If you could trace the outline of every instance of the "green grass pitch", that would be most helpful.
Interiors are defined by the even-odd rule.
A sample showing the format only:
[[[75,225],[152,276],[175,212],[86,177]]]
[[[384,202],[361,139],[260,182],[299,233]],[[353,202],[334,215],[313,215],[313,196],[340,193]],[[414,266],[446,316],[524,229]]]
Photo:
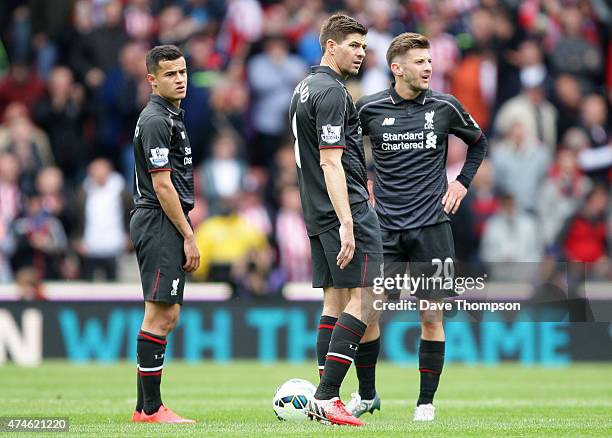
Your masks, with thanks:
[[[175,360],[166,365],[161,392],[165,403],[180,414],[199,420],[196,425],[157,425],[133,424],[129,422],[135,400],[135,364],[125,362],[114,365],[87,364],[79,365],[53,361],[36,368],[21,368],[11,365],[0,367],[0,416],[67,416],[71,420],[69,436],[149,436],[160,437],[191,436],[223,436],[313,437],[330,436],[397,437],[418,436],[436,437],[563,436],[612,436],[612,366],[608,364],[590,364],[559,368],[522,367],[513,363],[495,367],[469,367],[451,364],[446,367],[436,399],[437,419],[434,423],[414,424],[411,417],[418,389],[418,376],[414,366],[400,367],[382,363],[378,369],[378,390],[382,398],[382,412],[365,416],[366,426],[362,428],[324,426],[311,421],[290,424],[277,421],[271,409],[271,398],[276,387],[288,378],[299,377],[317,381],[315,364],[294,365],[285,363],[264,365],[254,362],[234,362],[226,364],[188,364]],[[343,388],[343,397],[346,401],[356,386],[355,370],[351,370]],[[48,434],[37,433],[30,436],[67,436],[59,433]],[[9,436],[26,436],[22,433]]]

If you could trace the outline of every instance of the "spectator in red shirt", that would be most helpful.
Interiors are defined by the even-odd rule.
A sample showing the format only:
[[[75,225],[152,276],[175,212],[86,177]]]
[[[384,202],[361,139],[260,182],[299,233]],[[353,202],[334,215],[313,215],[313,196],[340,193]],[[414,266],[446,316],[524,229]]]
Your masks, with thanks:
[[[582,207],[568,220],[559,237],[559,245],[567,261],[573,262],[596,263],[602,264],[608,260],[607,245],[608,234],[607,223],[609,196],[605,187],[597,185],[588,194]]]
[[[0,80],[0,114],[3,114],[6,107],[12,102],[18,101],[23,103],[31,110],[40,97],[44,94],[45,89],[45,85],[37,75],[35,71],[26,64],[15,63],[11,67],[7,76]]]

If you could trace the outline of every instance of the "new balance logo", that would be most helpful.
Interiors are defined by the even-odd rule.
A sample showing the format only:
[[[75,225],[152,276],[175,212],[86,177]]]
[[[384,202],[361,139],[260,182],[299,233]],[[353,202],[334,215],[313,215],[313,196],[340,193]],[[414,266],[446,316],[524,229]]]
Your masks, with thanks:
[[[389,126],[394,125],[395,121],[395,118],[385,118],[382,123],[381,126]]]

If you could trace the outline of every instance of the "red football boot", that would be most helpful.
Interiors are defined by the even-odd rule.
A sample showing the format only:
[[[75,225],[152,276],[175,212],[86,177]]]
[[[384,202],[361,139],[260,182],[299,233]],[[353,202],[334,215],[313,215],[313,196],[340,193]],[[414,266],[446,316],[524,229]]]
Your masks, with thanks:
[[[346,408],[343,402],[337,396],[329,400],[319,400],[312,398],[308,403],[306,412],[308,417],[316,420],[322,423],[340,425],[361,426],[365,425],[365,423],[353,416]]]
[[[162,405],[157,412],[150,415],[147,415],[143,410],[142,415],[142,422],[159,423],[175,424],[182,423],[196,423],[195,420],[188,419],[181,417],[175,413],[171,410]]]

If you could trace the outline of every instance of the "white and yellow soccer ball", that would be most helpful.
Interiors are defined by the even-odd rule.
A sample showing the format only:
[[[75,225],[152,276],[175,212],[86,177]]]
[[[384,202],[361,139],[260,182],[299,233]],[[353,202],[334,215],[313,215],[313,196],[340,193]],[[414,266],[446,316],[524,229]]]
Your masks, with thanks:
[[[273,409],[278,419],[282,421],[303,421],[307,419],[306,408],[308,402],[314,395],[316,388],[313,384],[308,381],[303,379],[295,378],[287,381],[278,387],[273,398]]]

